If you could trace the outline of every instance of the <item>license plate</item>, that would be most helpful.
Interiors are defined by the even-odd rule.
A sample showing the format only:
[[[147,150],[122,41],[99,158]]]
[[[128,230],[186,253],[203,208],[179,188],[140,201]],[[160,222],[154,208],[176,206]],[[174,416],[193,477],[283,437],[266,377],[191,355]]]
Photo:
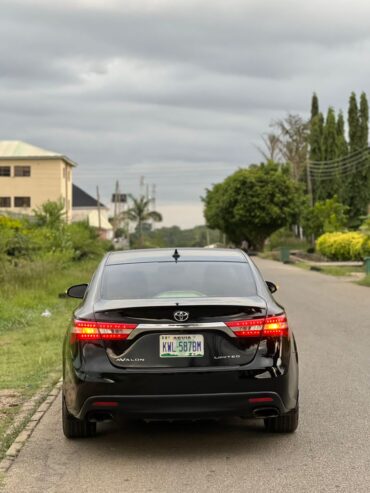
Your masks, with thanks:
[[[159,352],[161,358],[174,357],[200,357],[204,356],[204,340],[203,335],[160,335],[159,342]]]

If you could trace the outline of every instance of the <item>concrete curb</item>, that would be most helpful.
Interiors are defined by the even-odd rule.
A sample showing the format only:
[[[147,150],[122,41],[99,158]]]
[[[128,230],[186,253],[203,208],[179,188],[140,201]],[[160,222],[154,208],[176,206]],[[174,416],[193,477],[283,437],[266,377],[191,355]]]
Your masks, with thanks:
[[[8,435],[19,428],[23,428],[7,451],[2,461],[0,461],[0,473],[4,473],[9,469],[27,440],[32,434],[38,423],[58,396],[62,385],[62,379],[60,379],[56,385],[49,391],[45,395],[45,388],[42,389],[28,401],[24,403],[8,433]],[[39,406],[35,412],[35,407],[39,404]]]

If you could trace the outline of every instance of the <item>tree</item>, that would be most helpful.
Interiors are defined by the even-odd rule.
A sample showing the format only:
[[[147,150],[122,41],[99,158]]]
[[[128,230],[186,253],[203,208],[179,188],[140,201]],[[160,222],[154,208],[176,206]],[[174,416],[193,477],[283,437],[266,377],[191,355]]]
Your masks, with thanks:
[[[278,130],[280,141],[280,152],[285,162],[291,164],[291,172],[292,176],[295,181],[306,181],[306,166],[308,154],[308,149],[310,122],[305,121],[299,114],[289,114],[283,119],[277,120],[271,125]]]
[[[316,202],[314,206],[306,208],[302,215],[302,225],[306,236],[312,236],[317,237],[324,233],[344,230],[342,229],[347,225],[348,217],[348,207],[339,202],[336,196],[332,198]]]
[[[318,97],[316,93],[313,93],[312,99],[311,102],[311,122],[319,113],[319,102]]]
[[[369,159],[367,151],[368,143],[368,126],[369,112],[367,99],[365,93],[361,93],[360,104],[360,108],[358,108],[355,92],[350,95],[348,114],[349,136],[349,145],[351,153],[357,152],[358,159],[353,162],[352,169],[346,181],[345,201],[350,206],[350,223],[352,227],[357,227],[360,225],[362,216],[366,215],[369,201],[369,183],[370,185]]]
[[[60,229],[65,222],[65,207],[63,202],[61,199],[57,201],[52,201],[48,200],[40,206],[33,210],[34,215],[38,226],[45,226],[51,229]]]
[[[351,152],[357,151],[360,147],[360,129],[358,109],[357,101],[356,96],[353,91],[350,96],[348,112],[349,141],[349,146]]]
[[[322,151],[323,161],[321,168],[323,175],[323,179],[319,176],[315,187],[316,193],[315,195],[317,200],[324,200],[332,197],[339,192],[340,184],[339,176],[333,176],[332,180],[325,179],[325,175],[327,174],[326,169],[332,165],[327,161],[332,161],[336,159],[337,155],[337,133],[335,112],[333,108],[329,107],[323,131],[322,142]]]
[[[343,114],[341,110],[338,115],[336,127],[336,155],[338,158],[342,158],[346,156],[348,153],[348,146],[345,135],[345,124]]]
[[[257,148],[263,157],[267,161],[273,161],[277,162],[281,155],[280,150],[281,145],[281,141],[278,135],[272,132],[266,134],[261,136],[263,143],[264,147],[257,146]]]
[[[127,219],[135,223],[140,236],[140,243],[143,243],[143,229],[144,224],[152,220],[153,221],[158,222],[162,221],[162,216],[159,212],[150,210],[151,199],[147,198],[144,196],[137,198],[131,195],[128,195],[132,202],[131,206],[128,210],[121,213],[121,219]]]
[[[293,224],[298,218],[304,200],[301,186],[290,177],[288,166],[279,167],[277,163],[269,162],[261,165],[253,165],[248,168],[239,170],[209,190],[203,200],[205,205],[204,213],[208,226],[213,229],[219,229],[235,244],[240,244],[243,240],[247,240],[251,247],[258,250],[262,250],[267,237],[280,228],[286,225]]]

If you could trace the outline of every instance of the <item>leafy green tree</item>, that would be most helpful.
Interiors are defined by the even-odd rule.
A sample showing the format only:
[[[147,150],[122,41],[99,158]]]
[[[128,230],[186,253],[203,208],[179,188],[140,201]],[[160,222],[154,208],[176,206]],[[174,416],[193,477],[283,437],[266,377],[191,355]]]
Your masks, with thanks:
[[[348,220],[348,207],[339,202],[336,196],[325,200],[316,202],[314,206],[306,208],[302,215],[302,225],[306,236],[312,236],[317,237],[328,232],[341,231],[346,227]]]
[[[48,200],[40,206],[33,210],[34,215],[36,222],[37,226],[45,226],[51,229],[60,229],[65,222],[65,212],[63,200],[53,201]]]
[[[272,162],[259,165],[253,165],[248,168],[239,170],[219,184],[208,190],[203,200],[205,206],[204,213],[208,226],[213,229],[219,229],[235,244],[240,245],[243,240],[247,240],[251,247],[261,251],[267,237],[280,228],[297,221],[303,202],[303,196],[301,186],[290,177],[289,166],[282,167]]]
[[[122,219],[127,219],[132,222],[136,223],[136,227],[139,234],[140,243],[143,243],[143,231],[145,227],[144,225],[150,221],[161,222],[162,220],[162,216],[159,212],[150,210],[151,200],[143,196],[136,198],[131,195],[129,197],[132,203],[130,208],[126,211],[122,212],[121,215]]]

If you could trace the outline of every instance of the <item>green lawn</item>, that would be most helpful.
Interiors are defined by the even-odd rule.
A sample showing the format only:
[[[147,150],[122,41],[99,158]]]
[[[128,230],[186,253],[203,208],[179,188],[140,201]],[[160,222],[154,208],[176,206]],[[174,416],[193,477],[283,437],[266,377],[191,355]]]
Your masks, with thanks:
[[[61,376],[61,366],[62,340],[73,309],[77,305],[78,300],[58,298],[58,294],[65,291],[70,285],[82,282],[88,282],[98,262],[92,260],[66,265],[50,262],[25,263],[16,267],[7,267],[0,272],[0,400],[2,404],[0,412],[0,458],[6,444],[1,442],[5,432],[20,405],[44,385],[55,383]],[[46,309],[51,313],[50,317],[43,317],[42,314]]]

